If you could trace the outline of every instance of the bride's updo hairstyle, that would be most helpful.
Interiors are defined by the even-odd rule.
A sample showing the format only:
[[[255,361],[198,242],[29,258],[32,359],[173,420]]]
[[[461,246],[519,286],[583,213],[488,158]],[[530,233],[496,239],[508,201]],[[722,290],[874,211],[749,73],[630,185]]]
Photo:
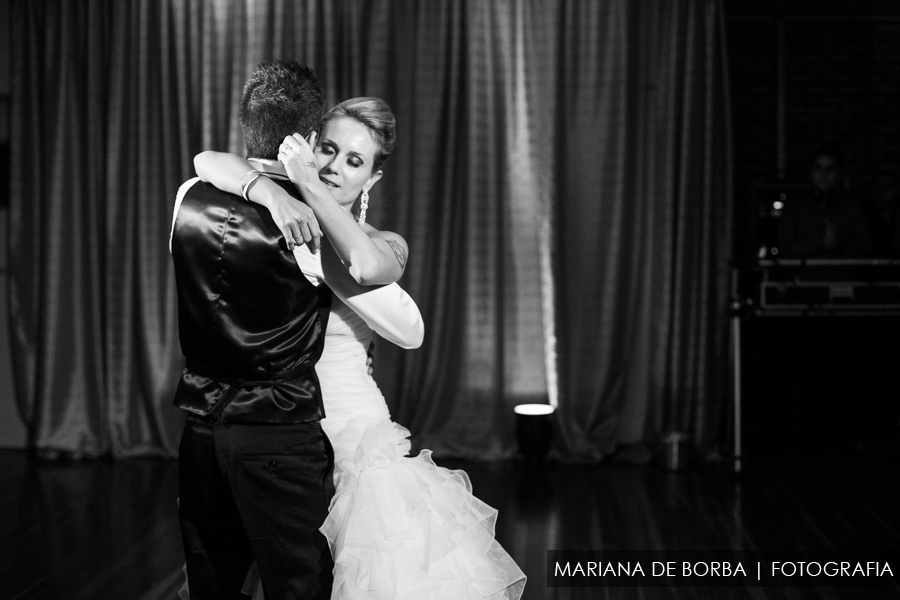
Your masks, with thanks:
[[[325,125],[333,119],[340,117],[350,117],[367,127],[379,147],[379,151],[374,158],[372,172],[377,171],[390,155],[394,148],[396,137],[396,120],[389,105],[381,99],[374,97],[359,97],[346,100],[336,105],[327,112],[322,119],[323,131]]]

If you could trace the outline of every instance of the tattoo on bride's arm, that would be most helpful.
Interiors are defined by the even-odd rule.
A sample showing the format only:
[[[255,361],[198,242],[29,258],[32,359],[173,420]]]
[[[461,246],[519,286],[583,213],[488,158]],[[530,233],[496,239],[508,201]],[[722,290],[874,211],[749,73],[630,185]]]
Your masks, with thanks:
[[[407,254],[404,248],[395,240],[391,238],[385,238],[386,242],[390,245],[401,267],[401,269],[405,269],[407,258]]]

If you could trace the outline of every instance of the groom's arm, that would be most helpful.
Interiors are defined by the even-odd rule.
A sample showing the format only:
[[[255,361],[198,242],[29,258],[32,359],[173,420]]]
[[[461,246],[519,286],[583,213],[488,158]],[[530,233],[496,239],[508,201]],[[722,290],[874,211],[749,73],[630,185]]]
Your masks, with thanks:
[[[355,281],[328,242],[322,244],[320,255],[325,283],[341,300],[364,320],[370,328],[383,338],[403,348],[411,349],[420,347],[424,338],[424,323],[420,312],[414,300],[396,283],[385,285],[365,286]]]
[[[325,242],[318,254],[312,254],[305,245],[294,249],[294,257],[303,274],[312,282],[317,284],[324,281],[336,296],[362,318],[372,330],[385,339],[403,348],[410,349],[417,348],[422,344],[424,337],[424,324],[417,305],[407,293],[395,283],[381,286],[364,286],[353,279],[330,244]]]
[[[200,177],[195,177],[188,180],[181,185],[177,193],[173,212],[172,223],[170,231],[169,244],[169,250],[171,255],[172,247],[172,238],[178,213],[184,198],[188,190],[194,185],[200,181]]]

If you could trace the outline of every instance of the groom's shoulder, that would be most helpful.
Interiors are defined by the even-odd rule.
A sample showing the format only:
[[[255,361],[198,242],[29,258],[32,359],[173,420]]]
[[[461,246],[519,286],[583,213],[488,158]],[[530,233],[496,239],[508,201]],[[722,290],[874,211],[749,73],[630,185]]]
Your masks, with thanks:
[[[211,184],[203,181],[197,176],[186,181],[179,187],[174,204],[172,230],[179,229],[179,223],[185,220],[179,216],[190,214],[207,213],[213,214],[218,213],[227,214],[234,210],[235,206],[238,202],[245,202],[239,196],[222,191]]]
[[[255,212],[253,204],[244,200],[241,196],[218,189],[212,184],[195,177],[183,183],[179,190],[176,202],[176,208],[180,205],[184,207],[190,206],[192,211],[221,210],[235,211],[242,214]]]
[[[202,181],[199,177],[194,177],[184,182],[179,189],[178,196],[183,197],[187,196],[194,197],[232,199],[241,199],[237,195],[226,192],[217,188],[211,183]]]

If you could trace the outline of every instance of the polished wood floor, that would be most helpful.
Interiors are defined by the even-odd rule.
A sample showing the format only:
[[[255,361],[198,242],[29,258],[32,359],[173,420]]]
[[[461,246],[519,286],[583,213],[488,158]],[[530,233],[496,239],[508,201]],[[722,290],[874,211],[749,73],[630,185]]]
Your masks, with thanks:
[[[680,472],[668,472],[652,465],[602,464],[578,466],[570,465],[442,461],[444,465],[468,471],[477,495],[501,511],[496,534],[530,578],[523,599],[711,598],[722,599],[900,598],[897,588],[848,589],[828,588],[547,588],[546,550],[620,548],[655,549],[760,547],[785,549],[858,547],[900,549],[900,505],[896,499],[900,474],[892,457],[862,453],[856,455],[783,457],[757,461],[738,476],[725,467],[694,465]],[[182,558],[176,514],[177,466],[172,460],[99,461],[55,464],[31,460],[22,452],[0,451],[0,598],[12,600],[174,600],[180,583]]]

